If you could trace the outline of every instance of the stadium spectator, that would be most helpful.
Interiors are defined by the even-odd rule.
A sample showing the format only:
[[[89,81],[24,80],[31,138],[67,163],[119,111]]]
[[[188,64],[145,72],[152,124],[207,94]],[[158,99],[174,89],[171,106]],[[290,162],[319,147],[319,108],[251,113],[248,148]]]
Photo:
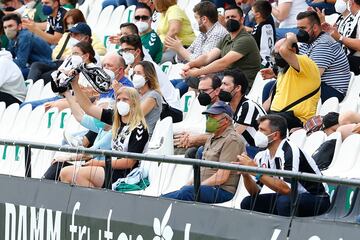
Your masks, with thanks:
[[[70,55],[73,42],[70,41],[72,34],[68,31],[76,24],[81,22],[82,23],[86,23],[85,17],[84,16],[82,12],[78,9],[72,9],[68,11],[67,11],[64,17],[64,26],[65,32],[59,42],[53,50],[52,57],[53,60],[61,60],[65,58]],[[92,41],[91,42],[94,49],[97,54],[101,55],[101,56],[106,54],[106,50],[102,41],[98,38],[94,32],[93,31],[91,37]],[[86,36],[82,37],[86,38]]]
[[[246,31],[248,32],[252,32],[253,29],[256,24],[255,20],[254,19],[254,15],[252,11],[252,5],[257,1],[253,0],[235,0],[236,5],[242,9],[244,16],[244,26]],[[271,18],[272,20],[272,17]]]
[[[75,9],[77,1],[78,0],[60,0],[60,4],[64,9],[68,10]]]
[[[13,56],[15,62],[21,70],[24,77],[26,79],[29,73],[29,67],[32,63],[37,62],[42,62],[45,64],[51,64],[51,53],[52,51],[49,45],[42,39],[23,28],[21,19],[19,15],[15,14],[9,14],[3,17],[3,27],[6,35],[9,40],[8,50],[10,51]]]
[[[157,32],[164,45],[166,37],[179,38],[184,46],[187,47],[191,45],[195,38],[195,35],[192,28],[190,21],[187,16],[185,12],[177,4],[177,0],[154,0],[156,10],[160,13],[160,17],[159,22],[157,28]],[[172,50],[168,49],[165,46],[164,50],[162,60],[161,62],[172,61],[174,62],[174,58],[176,53]]]
[[[187,62],[195,59],[201,55],[211,51],[213,48],[217,47],[218,43],[223,39],[228,32],[226,30],[218,21],[218,14],[216,6],[212,3],[208,1],[204,1],[199,3],[195,6],[193,10],[195,18],[198,24],[200,33],[192,44],[186,49],[179,38],[166,37],[165,42],[165,46],[170,49],[175,51],[177,55],[177,59],[181,61]],[[170,80],[174,86],[180,90],[181,95],[187,92],[189,85],[196,90],[198,83],[198,79],[191,78],[187,78],[185,82],[183,79]]]
[[[340,103],[346,94],[351,76],[348,62],[345,53],[340,44],[333,39],[330,35],[323,32],[321,26],[319,17],[316,12],[312,11],[298,13],[297,20],[298,29],[299,28],[307,31],[310,37],[308,43],[300,45],[300,54],[306,54],[316,63],[319,69],[321,77],[321,97],[322,103],[331,97],[337,97]]]
[[[0,44],[0,74],[1,72],[0,79],[0,101],[6,103],[6,107],[14,103],[22,103],[25,99],[27,90],[25,86],[23,75],[18,67],[13,61],[11,53],[1,48]]]
[[[135,89],[127,87],[122,87],[117,91],[116,102],[116,111],[104,111],[107,109],[101,109],[93,104],[93,117],[99,118],[102,122],[106,122],[114,117],[112,132],[112,150],[126,152],[143,153],[149,138],[147,127],[140,105],[140,97]],[[105,161],[92,159],[86,162],[85,166],[79,168],[77,167],[71,166],[63,168],[60,173],[60,178],[62,182],[71,183],[73,182],[78,185],[89,187],[104,187],[105,173]],[[124,178],[134,168],[138,166],[138,161],[130,158],[119,158],[121,159],[112,160],[112,166],[113,170],[112,175],[112,182],[115,182],[119,178]],[[88,98],[82,92],[76,80],[71,83],[80,106],[87,105],[91,105]]]
[[[60,6],[60,0],[42,0],[42,9],[43,13],[47,16],[47,22],[46,26],[43,24],[38,24],[33,21],[29,19],[23,19],[23,26],[33,33],[37,35],[41,38],[47,42],[52,45],[57,45],[64,32],[64,24],[63,19],[65,15],[66,10]]]
[[[135,65],[132,77],[132,81],[135,89],[139,92],[141,99],[141,108],[145,118],[148,128],[149,136],[151,137],[156,124],[160,117],[162,110],[162,103],[163,101],[154,65],[150,62],[142,61]]]
[[[318,215],[326,212],[330,205],[330,200],[323,184],[304,180],[297,181],[295,185],[291,184],[291,179],[260,174],[256,174],[242,173],[244,184],[250,196],[245,197],[241,203],[241,209],[253,210],[259,212],[270,213],[283,216],[289,216],[293,215],[302,217]],[[312,157],[308,155],[300,149],[294,144],[287,140],[287,126],[286,121],[282,116],[272,115],[263,116],[259,120],[259,130],[256,134],[256,146],[266,149],[256,155],[254,160],[250,158],[245,154],[238,156],[239,162],[235,163],[245,166],[260,167],[280,170],[284,170],[321,175],[321,173]],[[291,212],[292,203],[291,198],[291,194],[292,190],[296,191],[296,197],[295,201],[294,212]],[[296,189],[291,188],[296,185]]]
[[[252,10],[256,24],[252,32],[252,35],[255,39],[260,52],[261,58],[261,67],[269,67],[273,65],[271,58],[271,53],[273,49],[275,42],[275,26],[271,17],[271,12],[272,8],[270,3],[267,1],[261,0],[263,1],[258,1],[253,4]]]
[[[323,12],[327,15],[330,15],[336,13],[335,6],[336,0],[306,0],[306,3],[311,7],[314,9],[318,9],[318,10]]]
[[[350,71],[354,72],[356,75],[360,74],[360,24],[360,0],[349,0],[348,3],[350,14],[342,20],[342,24],[337,27],[335,26],[331,28],[328,24],[324,30],[330,33],[332,37],[343,45],[346,51],[350,67]]]
[[[43,78],[45,83],[50,82],[52,78],[51,73],[59,67],[64,61],[60,60],[49,63],[39,62],[34,62],[31,66],[28,78],[36,81]],[[69,31],[69,39],[66,45],[68,48],[72,48],[74,46],[79,42],[86,42],[93,45],[92,37],[92,33],[91,29],[87,24],[83,22],[79,22],[72,27]],[[100,58],[98,54],[94,48],[93,49],[95,52],[95,57],[98,63],[100,63]],[[96,46],[101,50],[103,49],[103,45],[100,43],[102,47],[99,48],[99,44],[93,44]],[[67,53],[68,55],[66,57],[70,56],[68,51]]]
[[[144,60],[149,61],[144,58],[144,54],[142,44],[139,36],[135,35],[128,36],[124,36],[120,39],[121,47],[119,51],[125,60],[125,64],[129,67],[125,70],[125,76],[131,76],[133,72],[133,66]],[[176,109],[180,109],[180,105],[177,97],[177,93],[175,89],[168,79],[167,75],[166,75],[156,63],[152,62],[156,71],[157,78],[159,82],[161,92],[165,99],[168,104]]]
[[[155,7],[154,2],[153,0],[138,0],[139,3],[143,3],[149,6],[152,11],[152,23],[151,25],[152,29],[157,29],[157,27],[158,21],[160,17],[160,13],[156,11]]]
[[[222,80],[222,84],[220,88],[219,99],[222,101],[228,102],[234,112],[234,116],[233,118],[235,125],[235,129],[237,133],[241,135],[245,141],[246,145],[246,151],[250,157],[254,157],[258,150],[255,144],[254,138],[255,134],[258,129],[258,124],[257,119],[262,116],[266,115],[266,111],[262,107],[252,100],[246,98],[245,95],[247,91],[248,86],[248,82],[244,74],[239,70],[235,69],[233,70],[228,70],[224,71],[224,77]]]
[[[297,21],[296,17],[299,12],[306,11],[306,10],[308,6],[304,0],[280,0],[277,2],[277,6],[273,4],[272,11],[272,15],[275,17],[278,22],[280,22],[279,26],[276,30],[276,39],[278,40],[285,37],[286,32],[291,32],[296,33],[297,31]]]
[[[243,21],[243,15],[242,10],[238,7],[230,7],[225,10],[226,27],[229,33],[223,40],[219,42],[218,46],[207,53],[202,55],[186,64],[183,69],[183,77],[196,77],[212,73],[218,73],[227,69],[231,69],[238,68],[244,73],[249,81],[250,88],[260,68],[260,54],[256,42],[252,36],[246,32],[242,23]]]
[[[136,6],[134,17],[134,22],[138,29],[141,39],[143,46],[148,52],[153,60],[157,64],[161,62],[162,56],[163,45],[159,37],[155,31],[151,27],[152,18],[151,20],[152,13],[151,9],[146,4],[140,3]]]
[[[24,6],[23,2],[19,0],[1,0],[2,5],[3,3],[4,11],[9,12],[15,11],[15,10],[20,8]]]
[[[25,6],[21,8],[16,10],[15,12],[19,13],[24,18],[28,18],[32,20],[36,23],[41,23],[46,22],[47,18],[46,14],[45,16],[42,10],[42,5],[41,0],[24,0]]]
[[[102,7],[103,9],[107,7],[108,6],[114,6],[114,8],[119,7],[117,6],[125,5],[123,6],[128,7],[132,5],[136,5],[138,1],[136,0],[104,0],[102,3]]]
[[[274,52],[275,63],[279,70],[278,76],[274,92],[274,96],[270,108],[271,112],[282,115],[287,121],[287,125],[290,129],[303,126],[306,121],[315,115],[320,93],[320,74],[317,65],[306,55],[298,55],[297,38],[294,33],[288,33],[286,38],[278,41],[275,45],[275,54]],[[270,78],[274,76],[271,76],[262,75],[266,79]],[[272,99],[271,95],[268,99]]]
[[[192,134],[186,130],[179,134],[174,135],[174,146],[180,148],[188,148],[186,151],[185,156],[191,158],[201,158],[200,156],[202,151],[202,147],[208,139],[209,135],[208,133],[200,134]],[[198,100],[200,105],[209,107],[219,100],[219,97],[221,82],[220,78],[216,75],[210,74],[200,78],[199,86],[199,91]]]
[[[0,8],[0,43],[1,47],[6,49],[8,45],[8,40],[4,31],[3,26],[3,22],[2,18],[6,15],[5,14]]]
[[[244,152],[244,145],[234,128],[232,122],[233,113],[229,105],[221,101],[219,101],[212,105],[210,108],[203,112],[207,117],[206,130],[211,134],[205,144],[203,155],[203,159],[216,162],[223,162],[228,163],[234,161],[238,155]],[[201,183],[199,191],[200,197],[199,201],[206,203],[219,203],[228,201],[232,199],[236,191],[239,179],[235,172],[227,170],[208,168],[201,168],[200,177],[201,179]],[[161,197],[189,201],[195,201],[196,194],[192,181],[187,185],[182,187],[180,190],[163,195]]]

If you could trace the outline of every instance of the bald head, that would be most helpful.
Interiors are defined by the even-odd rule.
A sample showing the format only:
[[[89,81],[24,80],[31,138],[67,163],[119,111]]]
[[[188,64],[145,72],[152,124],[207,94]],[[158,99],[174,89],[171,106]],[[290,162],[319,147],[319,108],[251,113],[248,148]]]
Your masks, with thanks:
[[[279,52],[280,49],[283,44],[285,43],[286,39],[287,38],[283,38],[279,40],[275,43],[274,50],[275,52]]]
[[[125,61],[124,60],[120,55],[115,52],[108,52],[104,57],[102,64],[103,68],[113,71],[115,75],[115,79],[119,80],[120,79],[124,76]]]

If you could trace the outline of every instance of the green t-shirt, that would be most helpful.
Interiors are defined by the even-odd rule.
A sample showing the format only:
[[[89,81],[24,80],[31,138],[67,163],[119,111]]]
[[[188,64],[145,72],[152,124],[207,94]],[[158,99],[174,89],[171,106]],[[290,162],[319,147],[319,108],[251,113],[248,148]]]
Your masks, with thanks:
[[[1,34],[3,35],[0,35],[1,48],[5,48],[6,49],[8,45],[8,40],[5,34]]]
[[[160,62],[162,58],[163,45],[160,38],[159,37],[153,29],[152,31],[148,33],[141,36],[141,40],[143,45],[145,49],[147,49],[154,62],[159,63],[161,63]]]
[[[239,53],[243,55],[243,57],[237,61],[231,64],[228,68],[231,69],[238,68],[244,73],[247,78],[249,82],[249,86],[251,87],[257,74],[260,69],[261,59],[258,47],[256,42],[252,36],[245,31],[243,28],[236,37],[232,41],[230,35],[231,34],[226,35],[224,39],[220,41],[217,47],[221,50],[221,57],[225,56],[229,51],[234,51]]]
[[[43,14],[42,10],[42,6],[41,1],[38,1],[35,6],[36,11],[35,12],[34,18],[34,22],[45,22],[47,20],[47,16]]]

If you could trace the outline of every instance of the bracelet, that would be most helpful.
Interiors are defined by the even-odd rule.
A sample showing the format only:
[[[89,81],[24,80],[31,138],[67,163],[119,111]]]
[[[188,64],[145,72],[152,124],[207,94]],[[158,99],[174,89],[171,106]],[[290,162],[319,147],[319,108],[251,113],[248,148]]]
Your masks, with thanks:
[[[258,181],[260,181],[260,178],[264,175],[259,173],[257,175],[256,173],[255,179]]]

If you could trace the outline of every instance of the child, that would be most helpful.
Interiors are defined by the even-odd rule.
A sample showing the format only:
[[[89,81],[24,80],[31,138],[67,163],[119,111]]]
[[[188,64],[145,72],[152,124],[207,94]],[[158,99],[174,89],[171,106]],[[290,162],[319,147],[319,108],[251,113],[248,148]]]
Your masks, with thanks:
[[[261,67],[266,68],[272,66],[271,55],[275,42],[275,27],[273,22],[271,18],[271,14],[272,8],[270,3],[267,1],[260,0],[262,1],[256,1],[252,7],[252,11],[254,14],[256,24],[252,32],[252,35],[255,39],[259,48],[261,57]]]

